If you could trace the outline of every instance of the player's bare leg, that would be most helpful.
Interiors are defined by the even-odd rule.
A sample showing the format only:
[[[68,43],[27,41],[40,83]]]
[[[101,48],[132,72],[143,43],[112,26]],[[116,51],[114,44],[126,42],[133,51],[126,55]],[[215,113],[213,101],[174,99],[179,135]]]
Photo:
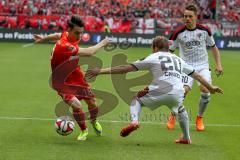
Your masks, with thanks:
[[[188,114],[184,107],[182,106],[181,105],[178,109],[177,117],[179,122],[179,124],[182,130],[182,134],[179,139],[175,141],[176,143],[185,144],[191,144],[191,142],[189,130],[189,121]]]
[[[174,129],[176,120],[175,114],[172,112],[170,112],[167,124],[167,128],[170,130]],[[191,90],[190,87],[185,85],[184,88],[185,92],[184,93],[184,97],[186,97],[186,96],[189,92]]]
[[[80,128],[81,132],[79,136],[78,135],[77,140],[85,140],[87,139],[88,131],[85,120],[85,114],[83,110],[82,111],[82,107],[80,101],[74,96],[73,95],[70,99],[66,98],[64,98],[64,100],[70,107],[71,105],[71,107],[73,111],[73,116]]]
[[[101,136],[102,134],[102,128],[100,124],[97,120],[98,112],[98,108],[96,104],[96,102],[94,98],[90,98],[92,99],[85,99],[86,104],[87,102],[89,112],[90,114],[90,119],[94,130],[97,135]]]
[[[199,110],[196,120],[196,127],[197,131],[204,131],[205,128],[203,122],[203,114],[205,111],[210,100],[210,93],[205,87],[201,85],[200,87],[201,95],[199,102]]]
[[[121,129],[120,135],[123,137],[126,137],[127,136],[132,132],[138,128],[139,128],[139,118],[141,111],[141,106],[140,102],[136,99],[134,99],[131,104],[130,106],[130,110],[131,118],[132,122],[127,126],[126,127]]]

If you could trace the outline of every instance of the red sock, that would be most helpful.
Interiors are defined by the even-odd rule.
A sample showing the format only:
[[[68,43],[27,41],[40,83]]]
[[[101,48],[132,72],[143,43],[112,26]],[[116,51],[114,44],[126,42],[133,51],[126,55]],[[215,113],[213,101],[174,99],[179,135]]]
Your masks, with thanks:
[[[92,122],[96,121],[98,113],[98,107],[94,107],[92,108],[88,108],[90,114],[90,118],[91,122]]]
[[[73,111],[73,115],[80,128],[83,132],[84,129],[85,131],[87,127],[86,128],[85,118],[85,114],[83,110],[81,109],[80,109],[76,111]]]

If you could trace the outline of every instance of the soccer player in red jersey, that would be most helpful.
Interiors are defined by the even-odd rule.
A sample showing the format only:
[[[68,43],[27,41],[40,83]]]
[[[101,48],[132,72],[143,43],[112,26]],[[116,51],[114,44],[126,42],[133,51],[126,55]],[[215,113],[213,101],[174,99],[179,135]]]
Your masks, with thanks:
[[[96,104],[94,96],[91,91],[89,84],[84,80],[84,74],[81,69],[76,63],[71,66],[75,66],[72,72],[66,71],[67,68],[62,67],[68,63],[78,62],[79,56],[91,56],[95,54],[97,50],[109,43],[108,39],[103,40],[97,44],[91,47],[85,48],[79,48],[79,43],[84,30],[84,23],[79,16],[74,15],[68,22],[68,30],[62,33],[58,33],[52,34],[46,36],[34,35],[35,43],[39,43],[49,41],[57,41],[53,50],[51,59],[52,79],[52,85],[53,87],[67,104],[71,107],[73,111],[73,115],[79,126],[81,130],[80,134],[77,138],[77,140],[86,140],[88,134],[88,130],[85,121],[85,114],[82,108],[80,100],[83,100],[87,103],[91,121],[93,127],[97,135],[102,135],[102,128],[97,120],[98,108]],[[76,86],[81,89],[76,93],[73,89],[72,91],[67,88],[66,85]],[[58,80],[58,77],[62,78],[60,77],[68,72],[66,77],[62,80]],[[70,61],[74,59],[77,61]]]

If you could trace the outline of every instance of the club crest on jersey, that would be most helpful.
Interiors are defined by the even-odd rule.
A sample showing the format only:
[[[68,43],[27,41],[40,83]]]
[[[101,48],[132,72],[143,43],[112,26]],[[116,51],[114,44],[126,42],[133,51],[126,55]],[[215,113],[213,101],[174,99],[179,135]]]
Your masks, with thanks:
[[[197,36],[199,38],[201,38],[202,34],[203,33],[198,33]]]
[[[67,50],[73,52],[76,50],[74,46],[67,46]]]

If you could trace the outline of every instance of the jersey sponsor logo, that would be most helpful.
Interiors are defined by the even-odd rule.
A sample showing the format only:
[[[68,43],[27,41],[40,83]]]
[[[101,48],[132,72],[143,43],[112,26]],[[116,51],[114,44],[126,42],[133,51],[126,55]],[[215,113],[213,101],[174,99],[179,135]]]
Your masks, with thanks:
[[[194,46],[200,46],[202,44],[198,41],[187,41],[189,42],[185,42],[187,43],[185,44],[187,48],[192,48]]]

